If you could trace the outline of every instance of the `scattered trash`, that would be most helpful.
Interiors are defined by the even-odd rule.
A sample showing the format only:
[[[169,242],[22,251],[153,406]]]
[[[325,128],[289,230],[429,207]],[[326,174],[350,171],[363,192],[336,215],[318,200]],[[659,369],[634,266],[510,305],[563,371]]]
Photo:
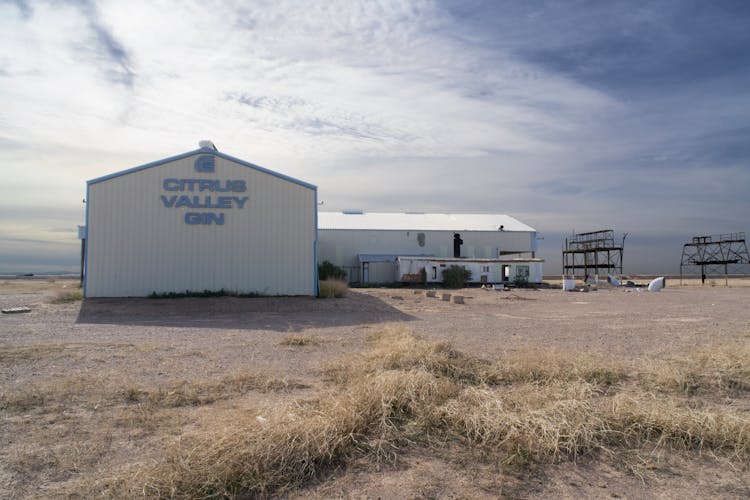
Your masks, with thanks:
[[[622,283],[615,277],[611,275],[608,275],[608,280],[609,284],[613,286],[618,287],[622,286]]]
[[[266,423],[267,421],[268,420],[264,417],[259,415],[257,416],[256,417],[256,421],[257,421],[262,424]]]
[[[493,285],[493,289],[497,291],[504,291],[505,289],[505,285],[501,283],[502,284],[497,284]]]
[[[31,309],[27,307],[14,307],[12,308],[2,309],[2,313],[7,314],[24,313],[31,312]]]
[[[563,291],[571,291],[575,290],[575,281],[572,279],[565,279],[565,277],[562,281],[562,287]]]

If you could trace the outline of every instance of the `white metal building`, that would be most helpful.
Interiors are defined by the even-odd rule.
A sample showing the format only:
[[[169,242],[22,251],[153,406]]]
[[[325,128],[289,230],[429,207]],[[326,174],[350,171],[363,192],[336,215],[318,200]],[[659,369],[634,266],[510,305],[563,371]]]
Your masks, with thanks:
[[[218,291],[275,295],[317,295],[317,187],[268,170],[217,151],[211,142],[202,141],[200,149],[88,181],[87,186],[86,237],[84,295],[90,297],[146,296],[152,293]]]
[[[523,258],[473,259],[469,258],[463,259],[431,257],[397,257],[397,281],[406,282],[422,280],[419,274],[424,268],[424,283],[439,283],[443,281],[442,272],[452,265],[458,265],[472,272],[468,283],[478,283],[495,284],[504,283],[509,284],[521,281],[534,284],[543,283],[543,259],[535,258]]]
[[[318,262],[328,261],[347,270],[349,282],[376,283],[399,281],[396,257],[428,257],[453,258],[456,234],[460,240],[459,257],[471,259],[497,259],[504,256],[526,254],[533,258],[537,249],[536,230],[507,215],[495,214],[384,213],[366,213],[358,212],[319,212],[319,237]]]

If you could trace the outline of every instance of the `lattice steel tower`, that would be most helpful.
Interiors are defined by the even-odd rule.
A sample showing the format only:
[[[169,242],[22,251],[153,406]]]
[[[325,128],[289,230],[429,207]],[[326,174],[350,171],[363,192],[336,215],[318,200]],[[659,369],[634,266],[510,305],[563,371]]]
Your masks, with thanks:
[[[721,274],[722,267],[725,277],[729,276],[730,265],[734,267],[750,264],[750,255],[746,244],[744,232],[707,236],[697,236],[692,238],[692,243],[684,243],[680,268],[681,280],[685,270],[700,268],[702,284],[708,274]]]
[[[622,264],[624,243],[627,233],[624,234],[620,242],[615,242],[614,231],[610,229],[576,234],[565,240],[565,247],[562,252],[563,258],[563,274],[575,276],[577,271],[583,271],[584,278],[592,275],[598,275],[600,270],[605,274],[622,273]]]

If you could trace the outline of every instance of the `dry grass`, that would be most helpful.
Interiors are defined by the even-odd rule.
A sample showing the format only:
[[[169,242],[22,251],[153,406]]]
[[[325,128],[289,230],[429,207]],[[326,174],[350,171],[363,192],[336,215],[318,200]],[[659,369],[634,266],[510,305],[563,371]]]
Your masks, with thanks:
[[[647,389],[669,392],[680,392],[688,395],[709,393],[722,394],[750,391],[750,344],[707,347],[682,357],[674,359],[667,363],[648,363],[640,375],[641,382]]]
[[[676,399],[652,397],[619,371],[607,364],[599,367],[591,357],[552,361],[555,356],[518,358],[506,367],[469,356],[445,344],[434,344],[418,338],[404,330],[388,330],[372,338],[373,350],[353,361],[342,362],[326,369],[336,386],[312,402],[283,406],[259,419],[251,414],[229,425],[184,436],[170,450],[167,460],[155,468],[144,468],[101,483],[98,490],[115,496],[140,494],[162,498],[208,498],[278,494],[300,486],[356,458],[369,457],[373,464],[396,460],[404,449],[412,446],[441,446],[447,439],[482,451],[482,455],[502,463],[528,464],[570,459],[598,450],[626,454],[647,444],[659,449],[706,450],[729,453],[741,462],[750,462],[750,418],[728,407],[709,405],[697,410]]]
[[[297,382],[264,374],[237,372],[218,380],[208,381],[181,381],[166,387],[150,388],[104,378],[79,376],[51,379],[26,385],[22,388],[0,392],[0,409],[11,412],[26,412],[36,408],[44,412],[67,406],[73,403],[89,407],[106,405],[110,406],[122,403],[146,403],[152,407],[165,408],[206,405],[220,400],[236,397],[251,391],[285,391],[307,387]]]
[[[57,290],[53,296],[50,300],[50,303],[55,304],[59,304],[70,303],[80,301],[84,298],[81,290]]]
[[[291,334],[284,337],[279,343],[279,345],[292,347],[313,346],[319,345],[323,343],[322,339],[316,336],[304,335]]]
[[[325,280],[319,281],[319,291],[318,298],[341,298],[345,296],[348,291],[348,286],[346,281],[329,279]]]

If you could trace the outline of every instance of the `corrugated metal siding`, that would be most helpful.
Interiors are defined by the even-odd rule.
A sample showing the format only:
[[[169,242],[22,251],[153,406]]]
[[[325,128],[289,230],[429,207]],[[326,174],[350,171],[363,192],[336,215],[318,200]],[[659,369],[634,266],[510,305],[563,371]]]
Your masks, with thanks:
[[[319,263],[327,260],[339,266],[359,266],[357,255],[362,253],[379,254],[412,255],[419,254],[441,257],[453,257],[453,231],[426,231],[342,230],[320,229],[318,257]],[[461,257],[476,258],[498,258],[498,250],[506,252],[529,252],[534,250],[535,232],[489,231],[459,231],[463,242]],[[420,232],[425,234],[424,246],[418,245],[418,236]]]
[[[315,190],[215,156],[215,173],[199,173],[193,168],[196,155],[89,185],[88,201],[88,239],[86,296],[143,296],[155,292],[218,290],[222,289],[245,293],[256,292],[268,294],[299,295],[314,295]],[[245,193],[168,192],[161,189],[165,178],[244,180],[248,188]],[[244,209],[198,209],[165,207],[159,196],[173,194],[205,197],[209,195],[248,196]],[[225,225],[187,225],[183,218],[188,211],[225,213]]]

